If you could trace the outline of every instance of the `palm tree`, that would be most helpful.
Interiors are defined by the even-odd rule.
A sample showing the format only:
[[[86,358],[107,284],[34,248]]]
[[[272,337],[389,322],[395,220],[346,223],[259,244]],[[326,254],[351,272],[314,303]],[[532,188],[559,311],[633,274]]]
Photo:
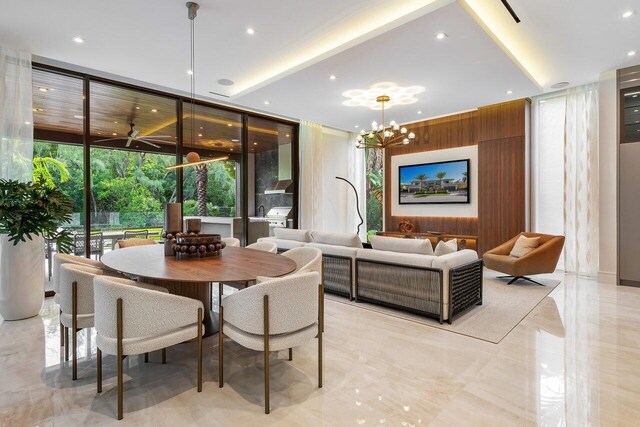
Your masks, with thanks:
[[[467,182],[468,176],[468,172],[464,172],[462,173],[463,177],[463,182]]]
[[[422,173],[420,174],[419,174],[414,178],[420,182],[420,189],[423,190],[424,186],[424,182],[428,180],[429,177]]]
[[[440,183],[440,187],[442,190],[442,181],[445,176],[446,176],[446,172],[440,172],[436,174],[436,177],[439,179]]]
[[[198,216],[207,216],[207,210],[206,203],[207,193],[208,171],[207,164],[196,165],[196,185],[198,208]]]

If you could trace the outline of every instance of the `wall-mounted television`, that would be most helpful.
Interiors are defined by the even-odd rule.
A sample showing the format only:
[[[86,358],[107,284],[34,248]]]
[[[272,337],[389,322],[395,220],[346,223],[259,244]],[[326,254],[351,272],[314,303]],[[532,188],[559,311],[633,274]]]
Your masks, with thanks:
[[[470,204],[470,159],[459,160],[399,166],[399,204]]]

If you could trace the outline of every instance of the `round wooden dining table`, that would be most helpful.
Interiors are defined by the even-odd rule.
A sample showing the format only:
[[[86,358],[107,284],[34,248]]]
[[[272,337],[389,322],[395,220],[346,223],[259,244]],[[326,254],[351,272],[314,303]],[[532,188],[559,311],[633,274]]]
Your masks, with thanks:
[[[258,276],[277,277],[293,272],[297,266],[293,260],[278,254],[238,247],[225,247],[220,257],[191,258],[178,260],[175,256],[164,256],[164,245],[159,244],[132,247],[114,250],[103,255],[101,260],[107,267],[130,276],[135,276],[142,282],[165,287],[170,293],[200,300],[205,307],[204,324],[206,337],[218,331],[217,313],[212,312],[211,284],[217,282],[232,283],[236,282],[241,283],[255,281]]]

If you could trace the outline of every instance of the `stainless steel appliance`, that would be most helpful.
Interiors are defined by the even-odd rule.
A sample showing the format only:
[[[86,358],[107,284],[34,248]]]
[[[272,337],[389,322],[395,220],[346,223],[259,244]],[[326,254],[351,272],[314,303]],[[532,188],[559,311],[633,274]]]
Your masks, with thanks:
[[[269,223],[269,235],[273,237],[273,228],[287,228],[287,221],[291,219],[292,213],[292,207],[273,207],[266,213],[266,218]]]

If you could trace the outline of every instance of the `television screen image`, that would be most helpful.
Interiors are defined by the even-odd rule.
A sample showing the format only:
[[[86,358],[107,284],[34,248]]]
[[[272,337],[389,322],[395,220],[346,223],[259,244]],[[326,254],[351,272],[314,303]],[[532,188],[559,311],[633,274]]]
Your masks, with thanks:
[[[469,179],[469,169],[470,163],[469,159],[461,160],[401,166],[399,168],[399,204],[453,204],[470,202],[469,193],[470,184]]]

